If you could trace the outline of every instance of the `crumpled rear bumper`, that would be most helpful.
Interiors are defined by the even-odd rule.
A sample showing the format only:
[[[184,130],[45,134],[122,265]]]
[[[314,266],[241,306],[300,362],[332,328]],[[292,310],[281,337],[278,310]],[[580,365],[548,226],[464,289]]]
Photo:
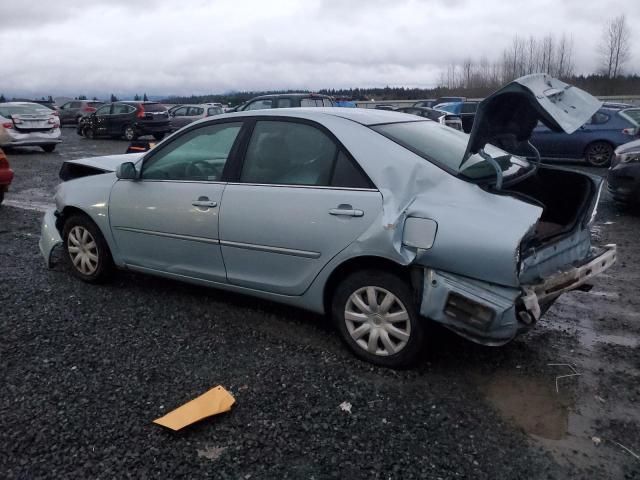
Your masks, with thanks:
[[[62,244],[63,241],[56,226],[56,222],[55,209],[50,209],[46,211],[41,224],[41,234],[39,242],[39,248],[44,258],[47,267],[52,268],[51,254],[54,248],[58,245]]]
[[[501,345],[509,342],[519,333],[532,327],[542,314],[562,293],[579,288],[590,280],[610,267],[616,261],[616,245],[606,245],[602,251],[588,257],[580,264],[547,276],[543,281],[533,284],[524,285],[520,288],[510,288],[449,273],[426,268],[424,272],[424,280],[420,310],[421,315],[442,324],[446,327],[475,342],[486,345]]]
[[[563,293],[578,288],[586,283],[592,278],[606,270],[616,262],[617,247],[613,244],[603,246],[603,250],[586,258],[583,263],[560,272],[546,278],[541,283],[523,286],[524,295],[520,298],[527,312],[520,312],[521,320],[537,321],[541,315],[540,305],[554,300]],[[525,314],[531,317],[526,318]]]

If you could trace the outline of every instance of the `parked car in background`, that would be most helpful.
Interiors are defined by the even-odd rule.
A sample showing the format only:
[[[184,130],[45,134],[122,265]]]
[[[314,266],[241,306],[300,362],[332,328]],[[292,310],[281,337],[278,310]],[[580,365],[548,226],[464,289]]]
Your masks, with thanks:
[[[13,170],[11,169],[7,158],[5,154],[1,148],[0,151],[0,204],[3,202],[5,193],[8,191],[9,186],[13,180],[14,174]]]
[[[122,137],[130,141],[134,140],[141,136],[152,135],[156,140],[160,140],[172,130],[167,109],[162,104],[155,102],[127,101],[105,104],[88,116],[78,125],[78,133],[88,138],[101,137],[111,137],[115,138]]]
[[[589,121],[572,134],[567,134],[563,132],[555,132],[540,123],[535,129],[530,141],[539,151],[541,156],[545,158],[578,159],[583,159],[592,166],[603,167],[610,165],[614,152],[617,147],[630,141],[637,137],[640,131],[640,108],[626,108],[622,109],[606,108],[601,108],[591,117]],[[531,152],[523,150],[519,153],[531,156]]]
[[[462,130],[462,122],[460,116],[432,108],[422,107],[403,107],[396,109],[396,111],[420,116],[437,122],[457,130]]]
[[[436,104],[436,100],[434,99],[428,99],[426,100],[422,100],[418,101],[413,104],[413,107],[426,107],[430,108],[435,106]]]
[[[221,104],[200,104],[198,105],[183,105],[176,108],[170,113],[170,119],[172,130],[177,130],[197,120],[217,115],[224,113]]]
[[[214,287],[281,302],[331,316],[346,345],[360,358],[383,366],[400,367],[418,359],[427,334],[426,323],[433,320],[478,343],[501,346],[532,327],[562,293],[579,288],[615,263],[616,246],[591,249],[591,227],[603,179],[578,172],[531,163],[490,145],[496,139],[517,131],[518,138],[528,138],[538,119],[555,128],[575,129],[597,110],[599,102],[585,92],[543,75],[531,75],[514,81],[484,101],[478,121],[481,125],[471,136],[415,116],[372,109],[269,109],[221,115],[192,124],[146,153],[67,160],[63,166],[68,179],[56,188],[55,207],[45,212],[39,246],[47,265],[51,266],[53,248],[61,244],[71,272],[89,284],[106,280],[116,267]],[[505,97],[513,108],[504,112]]]
[[[467,97],[457,96],[446,96],[442,97],[438,97],[435,101],[436,105],[444,103],[459,103],[467,101]]]
[[[86,100],[74,100],[61,105],[58,110],[61,124],[79,124],[82,117],[94,112],[106,102]]]
[[[47,153],[53,152],[57,144],[61,142],[60,120],[58,116],[48,108],[36,103],[28,102],[8,102],[0,104],[0,146],[5,148],[35,146],[41,147]]]
[[[307,107],[332,107],[336,106],[331,97],[325,95],[309,93],[290,93],[286,94],[275,94],[256,97],[237,107],[232,111],[239,111],[258,110],[276,108]]]
[[[615,201],[624,205],[640,205],[640,139],[621,145],[616,149],[612,161],[608,174],[607,188]]]

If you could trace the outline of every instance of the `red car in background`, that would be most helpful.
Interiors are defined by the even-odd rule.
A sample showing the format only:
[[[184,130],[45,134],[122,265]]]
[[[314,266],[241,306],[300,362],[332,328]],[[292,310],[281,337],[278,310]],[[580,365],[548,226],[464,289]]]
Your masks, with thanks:
[[[7,190],[13,178],[14,174],[13,170],[10,168],[8,160],[1,148],[0,151],[0,205],[4,198],[4,194]]]

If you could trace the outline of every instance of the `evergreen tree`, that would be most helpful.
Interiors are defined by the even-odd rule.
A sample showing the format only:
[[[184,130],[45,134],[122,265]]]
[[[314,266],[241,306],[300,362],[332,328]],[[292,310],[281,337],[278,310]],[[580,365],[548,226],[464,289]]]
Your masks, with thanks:
[[[146,102],[149,101],[146,93],[144,93],[143,100],[144,101]]]
[[[111,94],[110,101],[113,102],[117,102],[118,100],[118,98],[113,94]]]
[[[6,102],[6,99],[4,95],[2,94],[0,94],[0,103],[5,102]]]
[[[134,101],[140,101],[140,96],[136,93],[134,97]]]

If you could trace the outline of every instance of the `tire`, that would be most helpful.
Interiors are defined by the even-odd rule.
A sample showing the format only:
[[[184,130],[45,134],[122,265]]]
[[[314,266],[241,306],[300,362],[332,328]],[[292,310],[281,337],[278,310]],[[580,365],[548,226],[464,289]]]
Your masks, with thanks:
[[[587,146],[584,155],[585,159],[589,165],[596,167],[607,167],[610,165],[614,150],[613,146],[609,143],[604,141],[596,141]]]
[[[112,257],[108,246],[102,234],[96,224],[84,214],[74,214],[67,219],[64,224],[63,233],[65,256],[74,275],[87,283],[102,283],[110,278],[114,267]]]
[[[42,145],[41,147],[45,153],[52,153],[55,149],[56,148],[56,144],[49,144],[45,145]]]
[[[81,123],[82,116],[78,116],[75,120],[75,124],[78,125]]]
[[[95,132],[92,127],[88,126],[85,126],[83,130],[83,136],[86,138],[91,140],[95,138],[96,137]]]
[[[165,137],[165,133],[154,133],[153,136],[155,139],[155,140],[159,141],[163,139]]]
[[[363,270],[349,275],[336,288],[332,301],[332,317],[343,340],[356,356],[366,361],[383,367],[400,368],[409,366],[417,360],[425,344],[426,328],[426,321],[419,316],[411,288],[407,282],[398,276],[381,270]],[[370,309],[372,297],[376,305]],[[385,299],[391,302],[386,304]]]
[[[137,139],[138,137],[133,126],[129,125],[126,125],[123,131],[123,134],[124,138],[128,141],[132,141]]]
[[[4,199],[4,194],[6,193],[2,190],[0,190],[0,205],[1,205]]]

